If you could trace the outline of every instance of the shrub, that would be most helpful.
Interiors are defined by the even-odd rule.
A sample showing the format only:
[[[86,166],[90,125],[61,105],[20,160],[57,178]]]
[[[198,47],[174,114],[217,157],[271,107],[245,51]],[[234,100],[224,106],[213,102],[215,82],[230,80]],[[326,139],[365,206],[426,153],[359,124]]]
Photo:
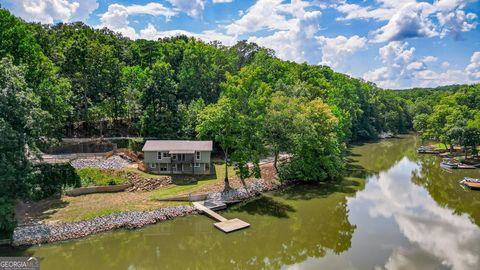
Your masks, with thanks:
[[[108,140],[112,143],[116,144],[117,148],[118,149],[123,148],[127,148],[133,151],[140,151],[144,143],[144,139],[142,138],[124,138],[120,139],[114,139]]]
[[[143,139],[134,138],[130,138],[129,140],[128,138],[128,149],[132,150],[133,151],[141,151],[142,147],[143,147],[144,141]]]
[[[81,180],[82,186],[101,186],[114,185],[123,184],[127,179],[120,173],[113,170],[100,169],[94,168],[83,168],[76,170]]]
[[[14,206],[14,201],[10,199],[2,197],[0,197],[0,239],[6,238],[10,238],[14,229],[16,225],[15,213]]]
[[[38,200],[50,197],[57,194],[61,193],[62,190],[68,187],[80,187],[81,185],[80,178],[73,167],[69,164],[37,164],[34,169],[34,173],[30,177],[28,182],[29,188],[29,196],[31,199]]]

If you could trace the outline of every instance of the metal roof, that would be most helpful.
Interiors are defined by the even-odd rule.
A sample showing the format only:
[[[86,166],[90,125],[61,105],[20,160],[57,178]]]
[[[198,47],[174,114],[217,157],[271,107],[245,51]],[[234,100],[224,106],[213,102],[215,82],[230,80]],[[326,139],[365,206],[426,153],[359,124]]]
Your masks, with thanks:
[[[178,140],[147,140],[142,150],[143,151],[212,151],[212,147],[213,143],[212,141],[200,141]]]

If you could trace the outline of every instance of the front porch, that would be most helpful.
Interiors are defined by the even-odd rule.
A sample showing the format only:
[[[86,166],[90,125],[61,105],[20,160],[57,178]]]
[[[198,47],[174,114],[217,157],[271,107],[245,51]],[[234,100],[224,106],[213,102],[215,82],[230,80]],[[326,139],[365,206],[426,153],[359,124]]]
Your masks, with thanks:
[[[146,171],[156,174],[161,174],[182,175],[207,175],[212,174],[212,165],[209,163],[195,163],[175,162],[170,163],[148,163],[144,164]]]

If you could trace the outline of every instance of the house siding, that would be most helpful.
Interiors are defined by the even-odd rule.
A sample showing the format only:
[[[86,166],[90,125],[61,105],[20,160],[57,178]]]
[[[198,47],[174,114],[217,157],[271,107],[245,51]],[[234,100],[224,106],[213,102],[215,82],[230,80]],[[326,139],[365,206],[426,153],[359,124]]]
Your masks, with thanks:
[[[197,154],[193,154],[193,163],[183,163],[183,171],[173,171],[172,164],[176,163],[178,168],[180,167],[180,163],[173,161],[173,163],[171,157],[163,157],[163,154],[161,159],[158,159],[158,151],[144,151],[144,161],[145,169],[150,172],[158,174],[209,174],[211,166],[211,151],[200,151],[200,159],[197,160]],[[160,166],[166,166],[168,170],[164,171],[160,170]],[[196,163],[200,164],[198,168],[194,166],[195,162]],[[151,164],[155,164],[155,168],[151,168]],[[168,152],[167,150],[162,152]],[[193,170],[191,169],[193,165]]]
[[[158,155],[157,157],[159,151],[145,151],[144,154],[144,162],[149,163],[171,163],[171,157],[163,157],[163,155],[161,159],[158,159]],[[166,150],[165,152],[167,152]]]

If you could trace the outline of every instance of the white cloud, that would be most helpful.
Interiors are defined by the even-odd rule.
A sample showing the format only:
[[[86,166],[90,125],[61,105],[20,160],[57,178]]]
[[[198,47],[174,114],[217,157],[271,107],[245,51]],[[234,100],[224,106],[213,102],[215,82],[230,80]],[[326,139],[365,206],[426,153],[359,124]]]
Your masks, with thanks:
[[[106,27],[123,35],[132,39],[144,39],[155,40],[162,38],[183,35],[191,36],[202,40],[206,42],[219,41],[224,45],[232,45],[236,42],[236,38],[233,36],[224,34],[214,30],[207,30],[200,33],[195,33],[183,30],[158,31],[153,24],[148,23],[146,27],[138,32],[132,27],[129,24],[129,15],[145,14],[155,16],[163,16],[168,21],[172,17],[178,15],[178,10],[166,7],[159,3],[152,2],[145,5],[132,5],[126,6],[118,4],[111,4],[108,8],[107,12],[101,15],[100,19],[101,23],[98,27]]]
[[[30,22],[38,22],[51,24],[57,21],[67,22],[78,21],[85,21],[91,13],[98,8],[98,3],[94,0],[86,0],[82,1],[72,0],[17,0],[15,1],[9,1],[5,3],[5,7],[9,8],[14,14]]]
[[[478,51],[473,53],[470,60],[470,64],[466,67],[466,70],[468,74],[472,79],[476,80],[480,80],[480,51]]]
[[[232,0],[213,0],[211,1],[215,4],[220,3],[230,3],[234,1]]]
[[[290,60],[298,62],[303,62],[307,60],[307,59],[318,58],[318,53],[312,45],[312,42],[305,42],[304,37],[302,32],[297,30],[291,30],[289,31],[278,31],[271,35],[263,37],[251,37],[247,40],[250,42],[256,43],[262,46],[273,49],[278,57],[285,60]]]
[[[430,56],[426,56],[422,58],[422,61],[425,62],[435,62],[439,59],[437,57],[429,55]]]
[[[205,4],[205,0],[168,0],[171,4],[177,7],[181,10],[189,15],[189,16],[196,17],[200,14],[201,14],[204,9]]]
[[[434,26],[427,18],[427,14],[425,14],[424,10],[428,9],[431,5],[427,3],[420,3],[416,4],[409,4],[404,6],[396,13],[393,16],[386,25],[372,32],[373,36],[372,42],[383,42],[395,40],[401,40],[414,37],[431,37],[437,34],[435,31]]]
[[[467,32],[476,28],[477,24],[476,19],[477,19],[477,15],[473,13],[464,14],[466,13],[462,10],[456,10],[456,11],[445,13],[442,12],[437,14],[437,16],[441,30],[440,34],[442,38],[443,37],[449,34],[453,34],[457,38],[460,32]]]
[[[457,38],[461,32],[465,32],[470,31],[477,26],[477,15],[473,13],[466,14],[463,9],[468,3],[478,1],[476,0],[439,0],[432,3],[409,0],[400,1],[396,0],[376,0],[377,6],[362,6],[358,4],[350,4],[344,1],[332,6],[345,15],[336,19],[342,21],[360,19],[366,20],[371,19],[378,21],[388,21],[387,24],[372,32],[373,41],[378,42],[385,42],[410,38],[439,36],[443,37],[450,34]]]
[[[101,25],[98,27],[106,27],[113,31],[118,32],[125,36],[134,39],[136,38],[135,28],[129,26],[128,17],[129,14],[127,9],[125,6],[118,4],[113,4],[108,7],[108,11],[101,16],[100,21],[101,19]]]
[[[336,9],[340,12],[346,14],[344,17],[338,17],[337,20],[342,21],[342,20],[363,19],[373,19],[382,21],[390,18],[394,15],[396,10],[393,8],[383,8],[363,7],[357,4],[352,4],[344,3],[337,6],[336,5]]]
[[[379,49],[379,53],[381,57],[383,63],[388,64],[404,64],[408,63],[413,59],[416,48],[412,47],[407,50],[408,44],[409,46],[408,42],[403,42],[395,41],[389,43],[385,46]]]
[[[145,5],[134,5],[126,6],[119,4],[113,4],[109,5],[107,12],[101,15],[100,19],[101,23],[98,27],[106,27],[113,31],[121,33],[123,35],[132,39],[137,39],[137,34],[134,28],[129,25],[128,17],[131,15],[146,14],[154,16],[164,16],[168,20],[173,16],[177,14],[176,12],[166,7],[161,4],[152,2]]]
[[[472,55],[470,63],[464,70],[460,69],[449,69],[449,63],[445,61],[441,65],[443,71],[435,71],[428,68],[425,60],[434,60],[429,57],[425,57],[420,60],[415,58],[415,48],[410,46],[407,42],[394,41],[379,49],[379,53],[383,66],[366,72],[363,76],[364,79],[375,83],[380,87],[393,89],[414,87],[435,87],[441,85],[462,84],[480,82],[480,52],[477,52]]]
[[[356,52],[366,47],[367,39],[356,35],[349,38],[341,35],[334,38],[327,38],[323,36],[317,37],[317,40],[321,47],[322,55],[321,64],[336,68],[344,64],[348,58],[352,56]]]
[[[212,30],[203,31],[202,33],[195,33],[183,30],[158,31],[156,29],[153,24],[148,24],[146,28],[141,30],[138,38],[144,39],[155,40],[162,38],[183,35],[194,37],[202,40],[206,42],[220,41],[223,45],[230,46],[234,45],[237,41],[235,37],[226,35]]]
[[[407,65],[406,68],[407,70],[412,71],[412,70],[414,71],[425,70],[426,68],[426,67],[424,63],[420,61],[416,61]]]
[[[145,5],[139,5],[133,4],[135,5],[126,6],[126,8],[129,14],[146,14],[154,16],[163,16],[167,18],[168,19],[173,16],[174,16],[178,13],[177,12],[170,9],[159,3],[153,2],[151,2]]]
[[[231,24],[227,25],[226,28],[228,34],[239,35],[246,33],[250,33],[265,29],[270,30],[288,30],[296,21],[287,19],[285,15],[281,13],[283,0],[260,0],[250,7],[242,17]]]
[[[303,62],[308,60],[311,62],[318,62],[320,58],[320,52],[315,40],[315,34],[319,31],[318,19],[321,15],[320,10],[308,10],[314,6],[310,2],[299,0],[295,0],[285,4],[283,0],[259,0],[253,5],[237,20],[225,27],[227,34],[237,36],[245,34],[252,34],[264,30],[276,32],[266,35],[262,32],[260,36],[251,35],[247,40],[275,50],[277,56],[283,59]]]
[[[465,72],[465,70],[457,69],[448,69],[442,72],[438,72],[431,70],[424,70],[414,74],[410,87],[414,85],[420,87],[435,87],[441,85],[447,85],[460,84],[473,83],[476,81],[472,81]]]

